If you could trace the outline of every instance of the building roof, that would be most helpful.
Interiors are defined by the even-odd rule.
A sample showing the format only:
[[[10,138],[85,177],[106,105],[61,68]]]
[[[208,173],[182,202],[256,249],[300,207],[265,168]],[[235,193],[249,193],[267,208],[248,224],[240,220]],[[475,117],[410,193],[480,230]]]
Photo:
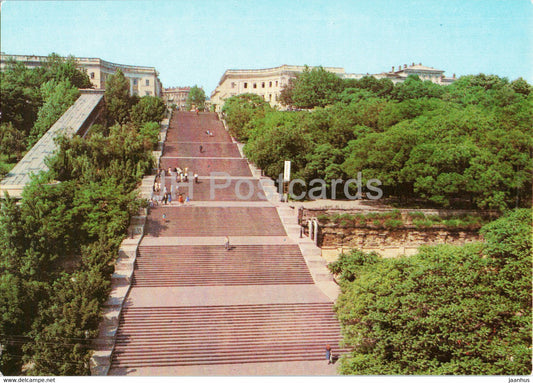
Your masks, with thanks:
[[[229,69],[225,71],[218,84],[220,85],[229,77],[244,77],[244,78],[252,76],[265,77],[282,74],[295,75],[304,71],[307,66],[287,65],[285,64],[280,66],[271,68],[255,69]],[[344,74],[345,72],[344,68],[336,67],[323,67],[326,71],[331,72],[338,74]],[[307,67],[311,69],[316,67],[309,66]]]
[[[98,65],[113,70],[119,67],[124,73],[133,72],[139,72],[152,73],[159,75],[155,67],[139,66],[128,65],[112,63],[99,58],[81,57],[74,57],[74,58],[78,64],[83,66]],[[9,59],[15,59],[13,60],[29,63],[37,63],[40,65],[46,62],[49,56],[25,55],[19,55],[5,54],[3,51],[0,55],[2,63]]]

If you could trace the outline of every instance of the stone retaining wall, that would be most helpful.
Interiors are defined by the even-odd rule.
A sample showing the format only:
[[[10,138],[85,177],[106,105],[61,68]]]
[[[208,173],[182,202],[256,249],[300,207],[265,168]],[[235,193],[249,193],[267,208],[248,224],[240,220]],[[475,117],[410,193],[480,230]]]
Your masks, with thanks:
[[[317,242],[322,249],[322,254],[329,262],[334,261],[341,252],[356,248],[367,252],[374,251],[386,257],[415,254],[420,246],[427,245],[448,244],[459,245],[483,240],[477,229],[458,229],[448,228],[438,223],[431,227],[421,228],[408,224],[397,228],[371,227],[360,227],[356,226],[344,227],[332,222],[324,223],[319,221],[318,238]],[[398,210],[404,221],[409,212],[421,212],[427,215],[437,215],[444,218],[454,215],[463,214],[472,214],[487,217],[495,216],[493,212],[482,212],[467,210],[452,210],[422,209],[418,210],[412,209],[394,209],[390,208],[374,209],[331,209],[317,208],[311,209],[299,208],[299,221],[305,234],[308,235],[308,223],[323,215],[352,214],[350,215],[381,212],[389,212],[393,210]]]

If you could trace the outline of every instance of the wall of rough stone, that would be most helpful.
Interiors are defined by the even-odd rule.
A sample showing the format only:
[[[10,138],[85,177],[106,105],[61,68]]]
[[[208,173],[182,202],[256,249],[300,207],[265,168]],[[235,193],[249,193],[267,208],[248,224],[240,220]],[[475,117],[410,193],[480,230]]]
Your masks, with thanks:
[[[323,226],[319,228],[318,239],[319,245],[323,250],[338,252],[342,246],[346,249],[356,248],[365,251],[375,251],[385,256],[389,256],[410,255],[416,253],[417,248],[423,245],[450,244],[459,245],[483,240],[482,236],[476,231],[467,231],[463,230],[453,231],[440,228],[417,229],[415,228],[402,228],[391,230],[386,229],[358,228],[341,228],[332,226]]]
[[[451,229],[439,224],[426,228],[419,228],[413,225],[406,225],[402,227],[391,229],[380,227],[342,227],[337,224],[329,222],[327,223],[319,223],[318,244],[323,249],[323,256],[329,260],[334,260],[339,252],[355,248],[368,252],[373,251],[387,257],[415,254],[420,246],[427,245],[447,244],[460,245],[484,240],[477,230],[463,229]],[[367,213],[360,210],[351,211],[347,210],[315,209],[311,210],[303,209],[299,211],[300,223],[304,229],[304,234],[309,235],[307,222],[321,215],[350,214]],[[445,217],[455,214],[464,213],[473,213],[469,211],[453,212],[427,209],[429,210],[415,210],[424,212],[426,215],[435,214]],[[406,210],[401,212],[403,217],[409,212],[414,210]],[[381,212],[391,211],[388,209]]]

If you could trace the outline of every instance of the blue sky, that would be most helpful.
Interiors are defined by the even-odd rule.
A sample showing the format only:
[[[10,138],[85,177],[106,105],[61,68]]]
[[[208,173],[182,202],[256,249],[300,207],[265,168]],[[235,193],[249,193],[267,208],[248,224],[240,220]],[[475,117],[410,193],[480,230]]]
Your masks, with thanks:
[[[345,0],[295,0],[246,1],[242,0],[78,1],[7,1],[1,3],[1,49],[4,53],[47,55],[52,52],[83,57],[97,57],[119,64],[153,66],[158,70],[164,86],[201,85],[209,96],[226,69],[268,68],[284,64],[338,66],[350,73],[380,73],[402,64],[418,63],[444,70],[447,76],[486,73],[508,77],[511,81],[521,76],[533,85],[533,0]]]

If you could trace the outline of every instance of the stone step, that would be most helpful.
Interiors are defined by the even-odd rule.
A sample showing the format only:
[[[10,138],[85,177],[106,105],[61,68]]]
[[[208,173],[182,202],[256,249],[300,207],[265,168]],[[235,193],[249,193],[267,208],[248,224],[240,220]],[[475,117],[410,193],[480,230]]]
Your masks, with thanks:
[[[332,310],[332,303],[316,303],[298,304],[276,304],[225,306],[125,308],[123,312],[113,359],[113,367],[170,366],[205,364],[271,362],[286,360],[288,355],[295,360],[317,360],[325,358],[325,345],[330,344],[338,351],[341,340],[340,328]]]

